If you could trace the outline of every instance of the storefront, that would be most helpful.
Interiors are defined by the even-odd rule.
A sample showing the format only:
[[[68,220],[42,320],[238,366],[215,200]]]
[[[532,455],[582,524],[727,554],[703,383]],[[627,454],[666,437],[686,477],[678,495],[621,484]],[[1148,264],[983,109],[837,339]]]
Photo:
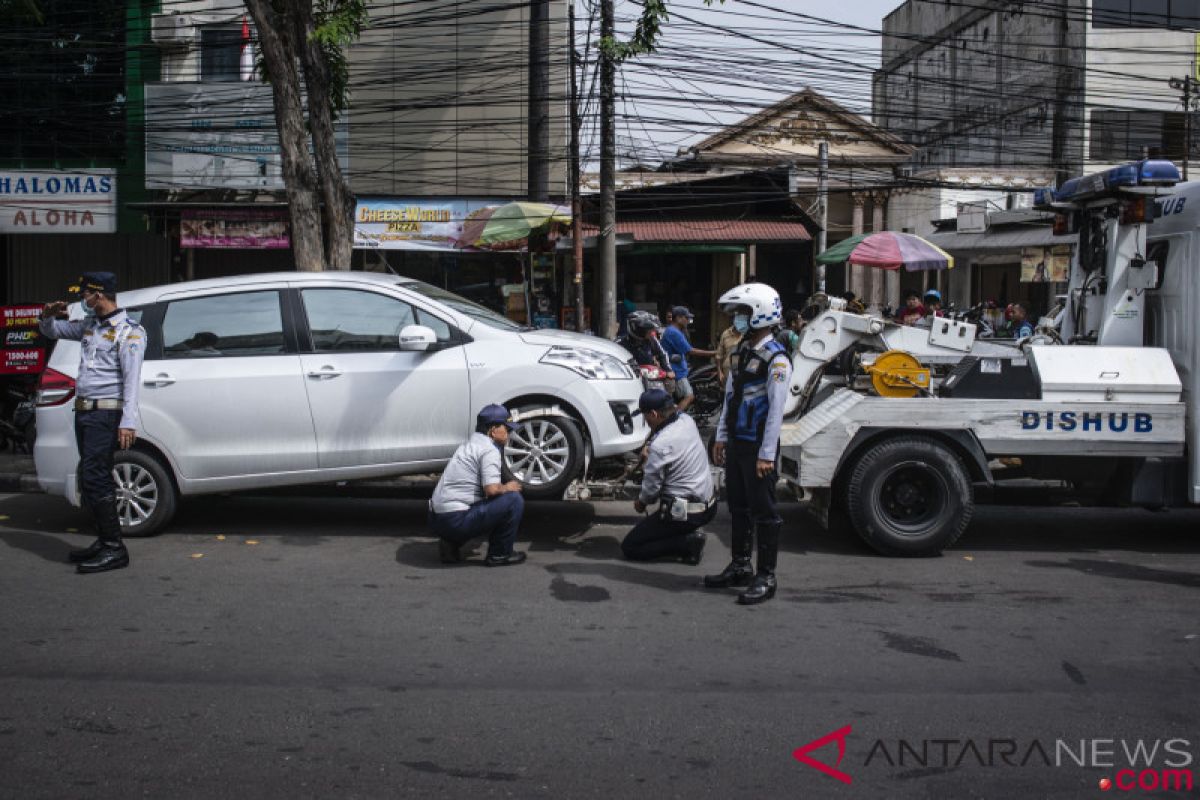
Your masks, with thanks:
[[[1051,227],[1052,217],[1038,212],[1010,212],[1004,215],[994,215],[985,232],[963,232],[944,229],[927,237],[933,243],[955,256],[957,266],[943,277],[945,301],[961,308],[989,301],[998,307],[998,318],[1007,304],[1019,301],[1029,309],[1031,318],[1035,319],[1054,305],[1057,296],[1065,293],[1075,241],[1075,236],[1055,236]],[[954,221],[941,224],[948,228]]]

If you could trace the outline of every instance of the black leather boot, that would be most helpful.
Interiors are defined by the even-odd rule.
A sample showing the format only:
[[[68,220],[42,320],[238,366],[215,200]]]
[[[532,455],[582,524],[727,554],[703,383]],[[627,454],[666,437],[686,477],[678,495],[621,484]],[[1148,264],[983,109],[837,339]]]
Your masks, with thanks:
[[[93,506],[97,527],[100,533],[99,541],[100,549],[94,556],[79,563],[77,569],[80,574],[90,574],[123,568],[129,565],[129,554],[122,541],[119,516],[115,498],[107,498],[97,502]]]
[[[735,513],[733,522],[732,541],[732,561],[720,574],[704,576],[704,585],[709,588],[721,588],[749,586],[754,573],[751,563],[752,542],[751,523],[747,514]]]
[[[69,551],[69,561],[72,563],[78,563],[89,560],[99,554],[103,546],[102,542],[98,537],[92,544],[85,548],[74,548]]]
[[[758,540],[757,544],[758,556],[757,573],[747,590],[738,595],[738,604],[751,605],[764,602],[774,597],[777,587],[775,572],[777,561],[779,537],[782,523],[766,523],[758,525]]]

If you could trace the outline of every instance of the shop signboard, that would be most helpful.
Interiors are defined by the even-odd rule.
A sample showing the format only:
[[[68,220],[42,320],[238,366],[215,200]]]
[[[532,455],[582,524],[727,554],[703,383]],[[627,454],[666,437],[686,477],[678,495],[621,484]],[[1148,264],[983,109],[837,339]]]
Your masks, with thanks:
[[[1022,249],[1021,274],[1020,281],[1028,283],[1062,283],[1068,281],[1073,246],[1066,244],[1044,247],[1028,247]]]
[[[81,170],[49,170],[33,171],[0,169],[0,233],[31,234],[112,233],[116,231],[117,191],[115,170],[107,169]]]
[[[39,305],[17,305],[13,306],[0,306],[0,319],[3,323],[4,335],[3,347],[0,351],[0,375],[33,374],[41,372],[45,368],[46,356],[45,342],[37,326],[43,307]]]
[[[281,190],[285,188],[282,175],[280,145],[275,122],[271,85],[254,82],[214,82],[206,83],[167,82],[145,84],[146,130],[146,189],[240,189]],[[335,142],[342,170],[348,170],[348,141],[344,120],[337,122]]]
[[[506,203],[504,199],[360,198],[357,203],[354,221],[354,248],[366,249],[412,250],[454,252],[472,249],[470,243],[463,240],[463,224],[487,209]]]
[[[185,248],[266,249],[285,249],[289,247],[289,220],[285,209],[228,208],[224,209],[186,209],[181,212],[180,233],[180,247]]]

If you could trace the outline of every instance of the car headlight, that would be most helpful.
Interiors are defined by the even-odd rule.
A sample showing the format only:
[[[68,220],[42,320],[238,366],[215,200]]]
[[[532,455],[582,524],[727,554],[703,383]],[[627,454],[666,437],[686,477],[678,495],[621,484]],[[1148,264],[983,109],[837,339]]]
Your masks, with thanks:
[[[633,379],[637,377],[628,366],[617,357],[590,349],[559,345],[553,347],[540,359],[541,363],[549,364],[568,368],[586,378],[594,380],[624,380]]]

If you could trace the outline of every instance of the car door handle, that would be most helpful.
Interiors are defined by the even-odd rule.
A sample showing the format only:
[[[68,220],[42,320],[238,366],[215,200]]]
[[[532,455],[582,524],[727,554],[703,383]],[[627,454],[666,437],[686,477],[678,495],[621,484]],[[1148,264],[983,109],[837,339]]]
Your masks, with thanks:
[[[154,387],[168,386],[176,382],[176,379],[165,373],[160,373],[153,378],[154,379],[145,380],[143,385]]]
[[[330,366],[324,366],[318,370],[310,371],[307,373],[307,377],[320,379],[340,376],[342,372]]]

